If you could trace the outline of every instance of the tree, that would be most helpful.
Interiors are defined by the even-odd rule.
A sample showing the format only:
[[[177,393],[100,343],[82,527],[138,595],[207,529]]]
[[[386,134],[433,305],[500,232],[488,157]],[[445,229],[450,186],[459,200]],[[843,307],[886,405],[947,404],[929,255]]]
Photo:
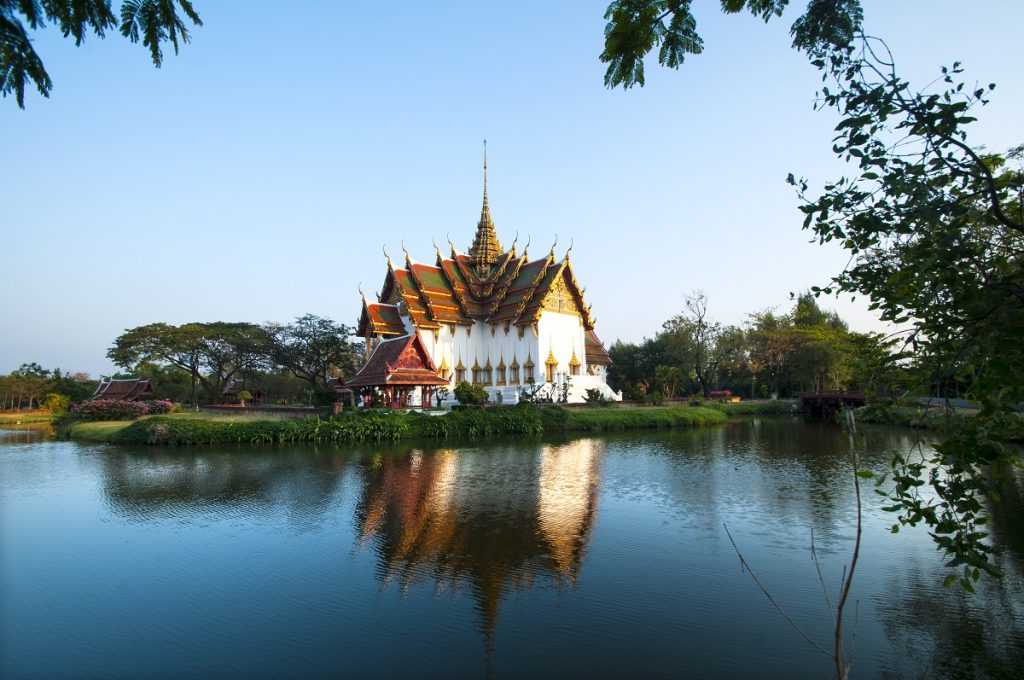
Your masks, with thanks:
[[[308,381],[313,389],[326,389],[327,379],[335,371],[351,377],[358,368],[362,349],[350,341],[353,331],[350,327],[310,314],[297,317],[290,325],[265,325],[270,342],[270,359],[275,363],[285,367],[298,377]]]
[[[720,324],[710,319],[707,310],[707,297],[701,290],[684,297],[684,311],[664,324],[662,338],[669,352],[686,371],[691,372],[699,385],[701,392],[706,396],[715,383],[724,354],[725,346],[719,341],[725,331]]]
[[[898,511],[900,524],[926,523],[952,567],[963,567],[959,580],[969,590],[982,571],[995,572],[988,559],[981,499],[993,489],[987,477],[1019,463],[1019,456],[1007,445],[1020,425],[1013,408],[1024,398],[1024,349],[1018,341],[1024,331],[1024,188],[1024,169],[1006,167],[1024,154],[1019,147],[999,156],[968,145],[966,129],[994,86],[969,88],[952,79],[962,73],[958,63],[942,71],[943,92],[917,92],[897,75],[892,54],[882,41],[862,34],[859,0],[810,0],[806,13],[793,24],[794,47],[807,52],[824,75],[820,104],[841,114],[833,151],[858,166],[855,175],[827,184],[819,198],[809,198],[808,182],[789,177],[804,200],[805,228],[812,229],[822,242],[838,240],[854,260],[824,291],[865,294],[884,319],[911,326],[902,358],[911,358],[929,379],[922,386],[962,386],[982,407],[977,417],[960,421],[951,418],[935,456],[899,456],[894,462],[891,510]],[[608,7],[604,61],[610,64],[604,80],[609,87],[643,84],[643,58],[658,45],[660,64],[676,68],[686,55],[702,50],[688,0],[617,0]],[[725,12],[749,9],[767,20],[782,13],[787,0],[722,0]],[[917,491],[929,483],[936,499],[924,500]]]
[[[39,405],[47,389],[50,372],[35,362],[24,363],[10,375],[10,390],[17,393],[17,408],[22,408],[23,403],[26,399],[28,410]]]
[[[98,385],[98,381],[92,379],[85,373],[62,372],[60,368],[56,368],[50,375],[47,391],[66,396],[73,403],[84,401],[94,394]]]
[[[703,42],[696,29],[696,21],[691,11],[692,0],[613,0],[606,10],[605,47],[599,59],[608,65],[604,79],[606,87],[644,86],[644,58],[657,47],[659,64],[666,67],[678,68],[688,54],[700,54],[703,50]],[[795,47],[809,51],[819,51],[830,46],[844,46],[850,44],[861,24],[862,14],[859,0],[810,0],[805,11],[791,27]],[[721,0],[723,12],[738,13],[746,10],[766,21],[782,15],[790,0]]]
[[[179,326],[157,323],[126,330],[115,342],[106,355],[116,364],[130,371],[147,362],[171,365],[189,373],[194,383],[199,382],[205,390],[210,401],[217,401],[230,381],[243,371],[260,369],[267,365],[269,338],[265,330],[258,325],[241,322],[214,322],[210,323],[190,323]],[[194,403],[194,387],[192,397]]]
[[[48,21],[58,27],[65,37],[73,36],[76,46],[81,45],[90,30],[101,39],[107,30],[116,29],[133,43],[141,41],[148,48],[155,67],[160,67],[163,60],[162,46],[166,41],[172,44],[177,55],[179,43],[187,43],[190,39],[188,28],[179,11],[195,26],[202,26],[202,21],[189,0],[122,0],[119,22],[109,0],[0,0],[0,92],[4,97],[13,93],[19,107],[23,109],[26,84],[30,81],[44,97],[48,97],[53,84],[33,46],[28,32],[43,29]]]
[[[115,339],[114,344],[107,352],[107,357],[117,365],[129,370],[135,369],[141,364],[149,362],[171,365],[187,372],[192,379],[191,402],[196,404],[196,384],[201,378],[203,355],[200,337],[203,333],[202,324],[185,324],[181,326],[175,326],[163,323],[155,323],[126,330],[122,335]]]
[[[609,351],[612,361],[609,371],[608,384],[616,391],[622,391],[629,397],[636,397],[636,383],[642,379],[650,383],[657,366],[670,363],[664,342],[658,338],[651,339],[645,338],[640,344],[627,343],[617,340],[610,346]]]
[[[680,370],[674,366],[662,366],[656,367],[654,374],[654,380],[657,387],[661,390],[662,394],[665,398],[670,398],[675,395],[678,386],[682,377]]]
[[[750,315],[750,330],[748,335],[750,340],[750,358],[751,372],[753,376],[766,376],[771,394],[778,395],[788,360],[798,344],[798,339],[792,328],[792,322],[789,317],[776,315],[773,310],[764,310]]]
[[[850,375],[850,355],[848,343],[849,333],[847,326],[835,312],[826,312],[819,307],[814,296],[809,293],[799,295],[792,316],[792,327],[791,334],[795,342],[788,359],[789,366],[801,391],[820,391],[841,389],[848,386]]]
[[[958,580],[968,589],[984,570],[995,574],[984,539],[987,516],[980,500],[994,489],[990,477],[1021,461],[1009,442],[1020,429],[1015,407],[1024,399],[1024,227],[1024,175],[1019,147],[1000,157],[969,146],[966,129],[994,86],[969,88],[959,81],[960,64],[942,70],[940,92],[916,91],[897,75],[894,58],[886,45],[878,39],[860,34],[856,45],[818,51],[813,62],[824,74],[820,106],[834,108],[843,118],[836,128],[834,152],[857,169],[855,173],[828,184],[817,198],[810,197],[807,181],[789,177],[804,202],[805,224],[823,242],[837,240],[852,256],[851,264],[822,290],[865,294],[884,320],[910,325],[903,345],[926,376],[919,388],[958,384],[982,407],[975,418],[949,420],[935,455],[898,456],[894,464],[891,510],[898,511],[900,524],[926,523],[952,567],[962,567]],[[936,497],[925,499],[918,491],[928,483]]]

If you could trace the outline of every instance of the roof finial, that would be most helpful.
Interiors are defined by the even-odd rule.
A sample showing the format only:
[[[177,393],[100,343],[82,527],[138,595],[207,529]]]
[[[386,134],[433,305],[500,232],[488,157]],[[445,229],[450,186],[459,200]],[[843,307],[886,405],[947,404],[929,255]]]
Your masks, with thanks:
[[[555,248],[556,248],[558,241],[558,236],[559,235],[555,234],[555,240],[551,248],[550,255],[551,258],[554,259]]]
[[[406,257],[407,265],[411,259],[409,253],[404,244],[404,238],[401,242],[401,247]]]
[[[574,239],[572,238],[571,237],[570,245],[566,252],[565,257],[566,261],[567,260],[569,259],[569,255],[571,251],[573,248],[574,243]]]
[[[487,151],[485,138],[484,143],[483,183],[483,200],[481,214],[475,237],[469,252],[474,265],[483,276],[497,260],[502,251],[500,244],[497,238],[489,207],[487,184]]]
[[[532,236],[528,235],[528,239],[526,245],[524,246],[523,253],[523,257],[528,257],[528,249],[532,241]]]
[[[361,282],[360,282],[357,287],[362,299],[364,299],[363,300],[365,304],[366,297],[361,286]]]
[[[391,259],[386,249],[386,245],[382,243],[382,250],[389,264],[391,263]]]

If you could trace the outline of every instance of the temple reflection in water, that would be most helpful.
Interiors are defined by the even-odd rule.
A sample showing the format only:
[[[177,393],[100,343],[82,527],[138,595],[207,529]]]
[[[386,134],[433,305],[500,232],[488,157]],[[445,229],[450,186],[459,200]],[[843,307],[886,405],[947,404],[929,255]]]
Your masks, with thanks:
[[[236,511],[285,512],[293,527],[305,530],[334,523],[332,498],[354,491],[357,496],[354,519],[357,550],[373,550],[378,557],[377,578],[405,589],[416,584],[432,584],[437,591],[472,590],[486,635],[491,635],[504,595],[526,587],[572,587],[576,582],[594,522],[605,442],[597,439],[581,439],[561,444],[522,443],[476,449],[393,449],[375,453],[327,449],[312,456],[300,449],[259,453],[231,454],[172,450],[111,453],[103,458],[105,495],[112,508],[138,519],[172,515],[200,509],[217,518]]]
[[[595,517],[604,441],[583,439],[559,445],[543,445],[530,451],[520,447],[493,448],[484,455],[463,455],[451,448],[427,454],[416,450],[407,457],[378,456],[364,470],[363,494],[357,510],[363,544],[372,544],[380,559],[379,577],[406,589],[412,584],[432,582],[437,590],[471,588],[481,611],[485,633],[492,633],[502,599],[509,591],[537,585],[573,586],[578,576]]]

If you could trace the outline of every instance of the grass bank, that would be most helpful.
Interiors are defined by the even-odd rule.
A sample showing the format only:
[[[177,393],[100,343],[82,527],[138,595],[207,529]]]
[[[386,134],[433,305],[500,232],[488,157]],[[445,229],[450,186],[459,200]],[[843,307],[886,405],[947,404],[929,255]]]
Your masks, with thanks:
[[[249,444],[303,442],[346,443],[368,441],[389,441],[417,438],[442,439],[452,437],[473,438],[502,435],[536,435],[577,431],[592,432],[703,426],[726,422],[727,416],[720,410],[703,407],[654,407],[638,409],[599,408],[587,409],[566,409],[555,406],[538,407],[523,405],[515,407],[461,410],[438,416],[415,413],[392,413],[386,412],[346,413],[326,419],[272,420],[240,416],[221,416],[209,414],[180,414],[146,417],[135,421],[83,422],[65,424],[60,433],[77,440],[123,444],[188,445],[245,443]]]
[[[92,421],[90,422],[77,422],[58,428],[58,432],[63,435],[75,440],[97,443],[104,443],[111,442],[115,436],[137,421]]]
[[[706,402],[705,407],[717,410],[730,416],[744,416],[748,415],[767,416],[791,415],[795,412],[797,405],[796,400],[780,400],[749,401],[734,403]]]
[[[54,417],[50,412],[31,411],[29,412],[8,412],[0,413],[0,426],[7,425],[42,423],[49,423],[53,421]]]

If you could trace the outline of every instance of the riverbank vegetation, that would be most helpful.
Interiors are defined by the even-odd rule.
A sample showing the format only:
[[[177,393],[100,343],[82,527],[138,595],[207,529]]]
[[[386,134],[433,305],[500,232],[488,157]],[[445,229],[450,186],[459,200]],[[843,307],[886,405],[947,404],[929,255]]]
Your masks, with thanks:
[[[45,409],[55,414],[62,412],[69,403],[79,402],[89,398],[95,392],[98,382],[90,378],[87,374],[66,372],[58,368],[51,370],[46,369],[34,362],[22,364],[8,375],[0,375],[0,410],[9,410],[13,411]]]
[[[878,367],[890,351],[890,344],[879,335],[852,332],[837,313],[821,309],[814,295],[809,292],[798,296],[788,312],[767,309],[751,313],[744,325],[723,325],[712,318],[707,297],[700,291],[685,297],[683,311],[664,323],[659,333],[638,343],[614,342],[609,350],[613,362],[609,371],[609,384],[628,398],[650,400],[669,399],[680,394],[712,395],[723,392],[748,399],[798,396],[801,391],[849,389],[866,389],[874,386]],[[899,389],[898,381],[885,389]]]
[[[571,432],[602,432],[641,429],[683,428],[720,424],[727,420],[727,409],[689,406],[634,408],[587,408],[579,409],[523,404],[518,406],[499,408],[468,408],[437,415],[427,413],[375,411],[343,413],[329,418],[273,419],[257,416],[178,413],[130,420],[97,422],[67,421],[60,425],[59,434],[76,440],[122,444],[198,445],[234,443],[257,444],[300,442],[344,443],[424,438],[428,439],[473,438],[496,436],[527,436]]]

